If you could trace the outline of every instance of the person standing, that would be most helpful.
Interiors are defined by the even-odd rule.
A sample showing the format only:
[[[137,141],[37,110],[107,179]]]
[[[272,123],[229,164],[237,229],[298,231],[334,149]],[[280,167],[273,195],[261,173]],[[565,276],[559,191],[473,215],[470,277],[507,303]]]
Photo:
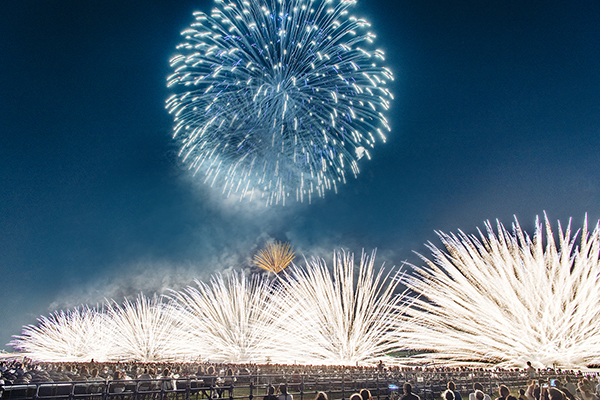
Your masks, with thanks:
[[[536,378],[537,373],[536,369],[532,367],[531,361],[527,361],[526,374],[527,372],[528,379],[530,379],[532,380]]]

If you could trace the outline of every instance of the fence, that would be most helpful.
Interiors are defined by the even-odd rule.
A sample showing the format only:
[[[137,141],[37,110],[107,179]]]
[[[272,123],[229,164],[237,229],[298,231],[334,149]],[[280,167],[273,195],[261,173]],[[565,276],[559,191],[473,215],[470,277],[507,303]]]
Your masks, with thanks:
[[[422,400],[436,400],[445,389],[447,382],[451,380],[455,382],[458,391],[465,394],[471,391],[473,383],[480,382],[487,393],[494,397],[500,384],[504,384],[513,389],[524,388],[527,382],[527,376],[522,372],[514,371],[442,370],[403,370],[379,372],[375,370],[357,370],[349,369],[334,373],[294,373],[243,375],[219,377],[215,376],[146,380],[101,380],[76,382],[38,383],[7,385],[3,386],[1,399],[66,400],[197,400],[207,399],[240,400],[253,400],[264,396],[269,385],[277,386],[283,383],[288,384],[288,392],[294,396],[294,400],[311,400],[320,391],[326,392],[330,400],[344,400],[364,388],[370,390],[374,400],[394,400],[398,398],[404,381],[413,384],[413,391],[420,396]],[[556,374],[550,372],[539,377],[544,379],[556,378]],[[574,380],[578,377],[573,373],[568,373]],[[566,372],[557,377],[566,376]]]

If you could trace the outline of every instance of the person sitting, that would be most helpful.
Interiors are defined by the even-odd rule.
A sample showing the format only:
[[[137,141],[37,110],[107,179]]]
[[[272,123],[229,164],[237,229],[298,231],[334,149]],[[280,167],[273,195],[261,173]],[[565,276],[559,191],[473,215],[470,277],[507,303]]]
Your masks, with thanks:
[[[169,368],[165,368],[162,373],[161,378],[160,376],[161,382],[161,387],[163,391],[171,391],[176,390],[176,386],[175,382],[171,376]]]
[[[204,374],[204,370],[202,366],[200,364],[197,368],[196,372],[190,376],[190,385],[192,390],[197,391],[197,389],[205,387],[204,386],[204,382],[203,378]]]
[[[574,395],[565,387],[563,386],[561,381],[559,379],[555,379],[555,385],[556,389],[560,390],[562,393],[565,399],[572,400],[576,400]]]
[[[400,400],[420,400],[420,397],[412,392],[412,386],[410,383],[406,382],[403,386],[403,395]]]
[[[477,382],[476,381],[473,385],[473,392],[469,394],[469,400],[477,400],[476,397],[476,393],[477,391],[481,391],[483,395],[484,395],[483,400],[491,400],[490,396],[489,395],[484,393],[484,389],[481,383]]]
[[[577,388],[575,384],[572,381],[571,377],[568,374],[565,379],[566,379],[565,387],[571,394],[576,395]]]
[[[90,382],[88,391],[91,393],[102,393],[103,389],[104,384],[103,386],[104,379],[100,377],[99,376],[99,372],[97,368],[93,368],[91,372],[88,381]]]
[[[525,396],[526,400],[536,400],[535,393],[536,388],[540,388],[536,380],[528,380],[527,385],[527,387],[525,391]]]
[[[110,389],[111,393],[123,393],[125,389],[125,384],[123,381],[123,372],[118,370],[114,372],[113,377],[113,382],[111,382]]]
[[[286,383],[283,383],[279,385],[279,389],[280,395],[278,396],[278,400],[293,400],[293,395],[288,393],[288,387]]]
[[[208,396],[206,397],[213,398],[217,398],[220,391],[217,371],[213,365],[209,365],[205,372],[204,382],[206,387],[205,392]]]
[[[600,398],[594,393],[593,393],[588,380],[586,379],[581,380],[578,385],[580,394],[582,400],[597,400]]]
[[[448,389],[442,393],[442,400],[455,400],[455,396],[453,391]]]
[[[90,374],[87,367],[84,364],[79,370],[79,372],[76,378],[79,381],[87,381],[90,376]]]
[[[528,400],[525,389],[521,389],[523,388],[519,389],[519,395],[518,400]]]
[[[138,391],[143,392],[148,392],[152,390],[153,388],[153,377],[150,372],[151,372],[149,368],[145,368],[142,374],[138,376]]]
[[[277,396],[275,394],[275,387],[271,385],[270,384],[267,388],[267,393],[263,398],[263,400],[277,400]]]
[[[455,384],[453,381],[449,381],[447,384],[447,389],[452,391],[454,394],[455,400],[462,400],[462,397],[459,391],[458,392]]]
[[[495,400],[507,400],[507,398],[510,394],[510,390],[509,389],[506,385],[500,385],[499,388],[499,393],[500,397],[499,397]]]
[[[566,396],[565,394],[562,390],[555,388],[552,387],[548,389],[548,396],[550,400],[566,400]]]
[[[362,400],[372,400],[371,392],[368,389],[364,388],[362,389],[361,389],[359,393],[361,396]]]
[[[220,388],[218,392],[219,397],[222,398],[224,397],[224,393],[225,391],[229,391],[229,397],[233,397],[233,388],[236,381],[236,379],[234,375],[234,372],[232,368],[228,368],[226,372],[226,374],[221,383]]]
[[[217,373],[215,368],[212,364],[206,369],[206,373],[205,382],[212,387],[216,386],[217,380]]]
[[[314,400],[328,400],[327,394],[324,392],[318,392]]]
[[[231,385],[235,383],[237,379],[236,378],[234,375],[235,375],[234,370],[230,367],[231,368],[227,368],[224,380],[224,384],[227,385]]]

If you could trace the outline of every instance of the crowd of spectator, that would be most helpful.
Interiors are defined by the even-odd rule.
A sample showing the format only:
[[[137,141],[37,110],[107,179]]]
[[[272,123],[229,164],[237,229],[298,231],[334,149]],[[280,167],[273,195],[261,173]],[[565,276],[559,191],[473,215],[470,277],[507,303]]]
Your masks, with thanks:
[[[564,382],[558,374],[550,375],[555,377],[548,379],[536,379],[536,373],[531,373],[531,369],[525,371],[529,377],[525,388],[510,388],[506,385],[502,384],[498,385],[498,397],[494,400],[600,400],[600,379],[594,382],[594,378],[598,379],[598,375],[567,374],[563,374]],[[442,400],[461,400],[461,394],[455,390],[455,384],[451,381],[447,383],[447,389],[442,395]],[[469,393],[469,399],[484,400],[487,395],[483,393],[482,387],[478,382],[473,385],[473,392]],[[576,382],[574,382],[572,376],[576,376]]]
[[[597,374],[584,374],[579,371],[537,370],[530,365],[524,370],[511,369],[457,368],[440,367],[430,368],[385,367],[382,361],[374,367],[322,366],[310,366],[267,364],[161,363],[122,362],[118,363],[97,363],[92,360],[88,363],[42,363],[25,360],[0,361],[0,391],[13,385],[71,382],[102,382],[111,385],[111,391],[118,393],[124,391],[128,381],[135,380],[141,389],[141,382],[159,381],[160,390],[177,390],[177,383],[199,377],[212,390],[203,397],[223,398],[225,389],[236,384],[247,383],[256,376],[283,376],[285,380],[293,376],[345,376],[350,379],[354,377],[375,376],[389,382],[394,382],[401,393],[396,393],[397,398],[403,400],[420,400],[419,396],[439,400],[463,400],[467,395],[469,400],[556,400],[600,400],[600,387]],[[270,384],[262,386],[264,400],[294,400],[285,383],[275,387]],[[349,400],[373,400],[368,389],[350,395]],[[329,400],[326,392],[318,392],[314,400]],[[472,390],[466,386],[468,381],[472,383]],[[446,391],[438,390],[441,383]]]

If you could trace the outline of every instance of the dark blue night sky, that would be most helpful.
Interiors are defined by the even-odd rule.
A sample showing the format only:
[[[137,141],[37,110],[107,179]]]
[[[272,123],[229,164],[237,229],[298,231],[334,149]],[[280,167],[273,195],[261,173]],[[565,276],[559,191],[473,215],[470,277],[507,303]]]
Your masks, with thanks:
[[[437,242],[435,230],[475,232],[489,218],[510,225],[515,215],[530,232],[536,217],[546,211],[554,226],[573,217],[573,227],[580,228],[586,212],[594,225],[600,216],[600,1],[447,1],[413,0],[360,1],[356,13],[369,19],[395,76],[388,142],[375,147],[372,161],[361,160],[361,174],[338,191],[312,203],[271,208],[228,200],[189,178],[181,167],[171,135],[172,120],[164,108],[168,62],[195,10],[209,11],[211,1],[130,1],[12,0],[0,2],[0,346],[41,315],[82,304],[181,287],[220,270],[247,268],[253,255],[268,239],[289,240],[299,254],[330,259],[333,250],[343,248],[359,253],[377,248],[379,262],[399,266],[403,261],[420,262],[413,250],[427,254],[424,242]]]

